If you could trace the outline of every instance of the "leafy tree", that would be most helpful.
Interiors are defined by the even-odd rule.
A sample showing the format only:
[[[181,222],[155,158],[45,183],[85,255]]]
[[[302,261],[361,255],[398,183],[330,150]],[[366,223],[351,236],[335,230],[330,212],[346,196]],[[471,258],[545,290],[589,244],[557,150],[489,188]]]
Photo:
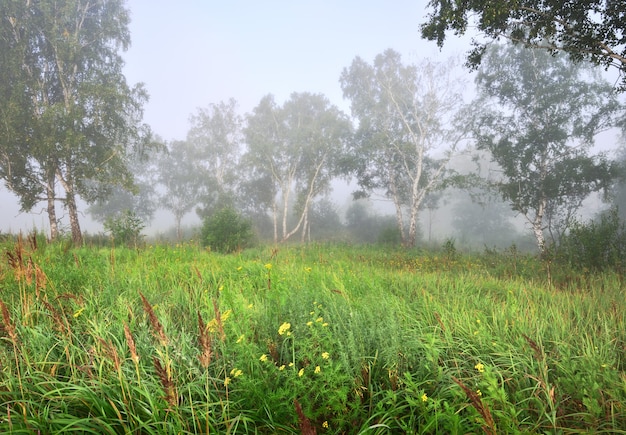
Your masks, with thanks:
[[[511,221],[512,213],[508,204],[496,198],[489,198],[485,201],[477,202],[471,197],[479,194],[474,191],[472,196],[463,191],[461,196],[457,197],[453,209],[452,225],[459,239],[471,245],[482,247],[482,246],[504,248],[508,247],[515,241],[517,232]]]
[[[566,227],[583,200],[591,193],[607,187],[615,172],[603,155],[591,156],[588,151],[594,142],[594,136],[603,128],[611,125],[612,115],[618,107],[612,87],[591,70],[571,63],[563,56],[551,56],[546,52],[528,49],[514,45],[492,47],[487,53],[476,80],[480,96],[473,106],[481,109],[476,112],[474,128],[479,148],[490,152],[494,161],[501,167],[503,178],[495,183],[503,198],[530,223],[540,251],[545,249],[544,229],[554,230],[554,221],[560,221],[562,229]]]
[[[335,204],[328,197],[324,197],[312,203],[310,211],[309,226],[307,231],[302,233],[303,241],[313,239],[320,240],[336,238],[341,236],[344,228]]]
[[[492,39],[504,37],[531,47],[546,49],[552,54],[560,51],[567,52],[574,61],[586,59],[606,67],[615,66],[622,72],[623,82],[626,87],[626,7],[623,1],[615,0],[591,0],[587,1],[571,0],[472,0],[466,1],[430,0],[429,5],[432,10],[428,17],[428,21],[421,26],[422,36],[430,40],[436,40],[439,46],[443,45],[448,29],[463,35],[469,27],[476,27],[480,34]],[[474,49],[468,54],[468,65],[478,66],[488,44],[474,40]]]
[[[110,233],[114,241],[115,242],[135,246],[143,239],[141,233],[145,227],[144,221],[131,210],[125,210],[125,211],[117,213],[106,218],[104,225],[105,230]]]
[[[141,86],[129,87],[122,73],[123,61],[118,51],[127,49],[130,41],[128,29],[129,15],[121,0],[68,0],[63,2],[48,0],[20,2],[11,0],[0,5],[0,44],[3,79],[0,84],[0,93],[7,101],[0,113],[3,129],[0,139],[1,175],[9,188],[19,196],[23,210],[31,210],[39,201],[46,200],[52,239],[58,235],[55,202],[60,200],[68,212],[73,240],[78,245],[82,240],[76,200],[79,195],[89,203],[110,194],[110,185],[131,186],[132,177],[125,164],[126,153],[132,147],[141,148],[149,132],[141,125],[142,105],[148,97]],[[64,197],[58,197],[58,187],[64,192]]]
[[[308,230],[309,209],[314,198],[329,191],[331,181],[338,173],[338,162],[343,155],[351,129],[350,123],[345,115],[329,102],[327,98],[319,94],[301,93],[293,93],[288,101],[281,107],[277,105],[271,95],[264,97],[248,119],[248,125],[245,132],[248,148],[243,157],[244,170],[253,184],[256,179],[263,187],[262,204],[271,210],[274,224],[274,241],[285,241],[299,231]],[[297,214],[297,222],[292,226],[288,226],[288,217],[291,210]]]
[[[210,105],[206,108],[198,109],[197,113],[191,117],[191,127],[187,136],[187,142],[196,150],[199,168],[202,172],[202,179],[204,183],[204,189],[201,201],[204,207],[198,212],[202,215],[209,215],[219,208],[233,204],[238,173],[237,168],[241,154],[243,139],[243,119],[237,112],[237,102],[232,99],[227,102],[222,102]]]
[[[419,66],[402,64],[400,54],[390,49],[377,56],[371,66],[358,56],[340,76],[344,97],[350,99],[352,114],[360,122],[350,155],[352,164],[350,169],[356,176],[361,191],[356,195],[366,196],[381,188],[395,205],[397,225],[406,246],[415,246],[418,227],[418,212],[426,196],[441,187],[447,174],[446,165],[464,137],[465,129],[460,120],[463,112],[462,83],[451,76],[451,65],[426,61]],[[408,209],[408,229],[405,230],[404,208]]]
[[[200,203],[205,191],[205,183],[203,177],[204,172],[198,154],[198,150],[186,141],[174,141],[167,145],[167,150],[158,161],[159,173],[159,183],[162,187],[161,205],[174,214],[177,239],[182,240],[181,222],[184,216]]]
[[[132,153],[129,157],[127,165],[128,169],[133,175],[133,184],[131,188],[124,188],[120,186],[112,186],[110,195],[105,198],[100,198],[90,205],[87,210],[94,220],[102,222],[120,215],[127,211],[131,211],[144,222],[149,222],[153,217],[159,203],[159,197],[156,187],[158,182],[157,161],[164,149],[155,145],[155,151],[149,155],[142,156]]]

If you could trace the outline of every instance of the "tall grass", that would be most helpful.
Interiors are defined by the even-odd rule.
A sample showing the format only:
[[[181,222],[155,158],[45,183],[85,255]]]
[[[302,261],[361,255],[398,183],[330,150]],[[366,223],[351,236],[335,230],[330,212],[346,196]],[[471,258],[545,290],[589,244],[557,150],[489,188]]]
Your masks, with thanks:
[[[4,244],[0,273],[0,338],[0,431],[12,433],[372,433],[626,433],[625,304],[620,277],[608,273],[557,280],[553,269],[548,280],[545,265],[515,252],[468,257],[449,252],[433,253],[401,252],[362,247],[326,245],[254,249],[223,257],[193,246],[70,250],[60,244],[48,245],[21,239]]]

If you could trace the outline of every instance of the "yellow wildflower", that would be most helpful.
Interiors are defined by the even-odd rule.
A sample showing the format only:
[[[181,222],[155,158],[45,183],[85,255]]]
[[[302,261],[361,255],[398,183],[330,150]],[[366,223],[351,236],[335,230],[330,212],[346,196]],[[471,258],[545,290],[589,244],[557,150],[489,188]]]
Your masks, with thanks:
[[[316,373],[317,374],[321,372],[321,369],[319,365],[315,367],[314,373]]]
[[[298,373],[298,376],[301,377],[303,376],[304,372],[304,368],[301,368]]]
[[[272,268],[272,264],[270,263],[266,263],[264,267],[268,270],[271,270]]]
[[[268,359],[266,354],[264,354],[258,359],[263,362],[267,361],[267,359]]]
[[[308,327],[309,325],[309,327],[313,325],[313,322],[312,321],[308,321],[306,324]]]
[[[477,388],[476,393],[478,396],[482,396],[482,393],[480,389],[478,389]]]
[[[231,380],[231,378],[230,377],[226,377],[224,380],[224,386],[228,386]]]
[[[325,420],[322,424],[323,429],[324,428],[328,428],[329,426],[328,422],[326,421]]]
[[[329,359],[329,353],[327,352],[323,352],[322,355],[321,355],[323,359]]]
[[[428,400],[428,397],[425,392],[424,394],[422,394],[421,399],[424,403],[425,402]]]
[[[291,335],[291,332],[289,331],[291,327],[291,324],[287,322],[285,322],[279,327],[278,331],[279,335]]]
[[[237,340],[236,343],[242,343],[240,342],[244,341],[245,337],[246,336],[242,334]]]
[[[237,271],[240,271],[244,268],[242,266],[238,266],[237,269]]]
[[[283,371],[284,370],[286,366],[284,364],[280,366],[279,369],[281,371]]]
[[[237,377],[241,376],[243,373],[241,369],[233,368],[230,373],[230,375],[236,378]]]
[[[316,321],[316,322],[321,323],[325,322],[324,321],[323,316],[322,318],[321,316],[317,318]]]
[[[74,318],[78,318],[83,312],[85,308],[83,307],[81,308],[74,313],[73,316]]]
[[[474,368],[480,373],[483,373],[485,370],[485,366],[481,363],[477,363]]]

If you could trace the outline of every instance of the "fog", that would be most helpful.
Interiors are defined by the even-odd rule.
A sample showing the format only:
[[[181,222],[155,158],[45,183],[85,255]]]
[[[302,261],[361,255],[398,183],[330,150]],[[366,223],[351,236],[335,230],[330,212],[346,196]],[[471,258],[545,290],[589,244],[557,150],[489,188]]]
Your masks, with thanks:
[[[368,61],[390,47],[400,53],[404,62],[416,63],[426,57],[441,61],[451,56],[462,57],[470,48],[470,36],[450,39],[441,51],[434,43],[420,39],[419,24],[425,20],[427,0],[404,0],[391,3],[385,1],[347,2],[311,1],[283,3],[250,1],[232,2],[129,0],[127,4],[132,16],[130,27],[132,46],[124,56],[126,63],[124,72],[129,84],[143,82],[151,98],[145,107],[144,120],[156,134],[167,142],[186,139],[190,125],[189,118],[197,109],[232,98],[236,99],[241,114],[250,112],[265,94],[273,94],[280,105],[294,92],[309,92],[324,94],[332,103],[349,115],[349,104],[343,97],[339,81],[340,73],[357,55]],[[28,231],[34,228],[48,231],[47,216],[41,204],[29,213],[20,212],[17,198],[4,188],[0,192],[0,232]],[[444,197],[438,209],[421,212],[420,226],[423,238],[441,240],[451,234],[450,228],[455,212],[450,197]],[[349,208],[355,184],[344,181],[334,181],[332,200],[342,214]],[[175,220],[170,212],[159,210],[144,232],[156,236],[172,229]],[[102,232],[104,228],[85,213],[87,205],[80,201],[82,230],[92,234]],[[394,208],[388,201],[372,200],[370,205],[378,215],[394,214]],[[195,227],[201,222],[194,211],[185,215],[182,226]],[[524,224],[512,211],[509,218],[516,228],[523,230]],[[472,84],[472,73],[461,69],[468,83]],[[607,148],[615,148],[614,133]],[[466,89],[471,95],[472,85]],[[62,226],[69,224],[62,218]]]

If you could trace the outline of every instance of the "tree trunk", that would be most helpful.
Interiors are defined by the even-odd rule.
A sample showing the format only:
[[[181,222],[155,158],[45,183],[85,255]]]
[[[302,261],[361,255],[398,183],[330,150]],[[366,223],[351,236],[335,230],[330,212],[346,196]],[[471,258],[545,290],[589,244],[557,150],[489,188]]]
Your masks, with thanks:
[[[56,198],[55,193],[55,178],[53,173],[52,175],[48,177],[48,181],[46,185],[47,209],[48,216],[49,220],[50,230],[50,240],[53,241],[58,239],[58,227],[56,211],[56,206],[55,202]]]
[[[274,200],[272,206],[273,225],[274,235],[274,244],[278,243],[278,213],[276,200]]]
[[[72,189],[66,192],[66,204],[69,214],[72,239],[75,246],[81,246],[83,241],[82,234],[78,217],[78,211],[75,196]]]
[[[182,238],[182,234],[181,223],[183,215],[179,213],[175,213],[175,218],[176,232],[177,242],[181,242]]]
[[[545,197],[541,199],[541,200],[535,216],[532,222],[532,229],[536,239],[538,248],[542,255],[545,251],[545,239],[543,231],[543,219],[546,205],[547,201]]]

